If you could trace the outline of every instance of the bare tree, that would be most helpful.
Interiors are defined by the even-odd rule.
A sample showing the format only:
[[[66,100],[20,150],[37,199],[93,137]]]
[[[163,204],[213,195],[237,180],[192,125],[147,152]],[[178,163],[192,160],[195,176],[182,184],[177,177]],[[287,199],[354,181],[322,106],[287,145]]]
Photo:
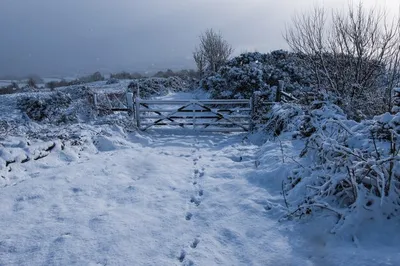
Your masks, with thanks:
[[[331,11],[331,16],[327,16],[326,10],[315,6],[311,13],[304,13],[293,17],[291,26],[287,28],[284,37],[293,51],[303,55],[314,73],[320,87],[325,87],[346,99],[346,104],[352,107],[355,100],[377,91],[385,75],[387,79],[387,87],[394,87],[399,67],[399,43],[400,39],[398,18],[389,22],[386,12],[379,9],[365,9],[360,2],[357,6],[349,5],[345,13],[335,10]],[[388,76],[388,69],[392,74]]]
[[[231,45],[225,40],[223,38],[221,33],[217,33],[212,29],[207,29],[204,33],[200,35],[200,43],[199,47],[195,50],[194,54],[194,58],[196,62],[197,66],[201,66],[204,67],[204,70],[208,70],[214,73],[226,62],[233,53],[233,49]]]
[[[196,48],[194,52],[193,53],[193,57],[195,61],[198,71],[200,78],[202,78],[205,72],[206,64],[206,59],[203,52],[197,48]]]
[[[29,78],[27,82],[27,86],[30,88],[32,88],[37,89],[38,87],[35,80],[33,78]]]

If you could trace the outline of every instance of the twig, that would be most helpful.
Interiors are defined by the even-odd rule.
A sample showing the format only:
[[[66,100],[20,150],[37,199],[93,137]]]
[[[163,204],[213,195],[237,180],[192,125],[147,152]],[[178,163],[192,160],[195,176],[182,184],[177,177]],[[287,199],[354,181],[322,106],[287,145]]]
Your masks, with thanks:
[[[301,167],[304,169],[307,169],[305,167],[293,158],[293,156],[288,156],[287,158],[291,159],[292,161],[296,163]]]
[[[327,120],[327,122],[330,122],[338,124],[340,126],[351,135],[354,135],[354,133],[346,126],[341,122],[337,120],[332,119],[328,119],[330,120]]]
[[[378,151],[375,138],[372,134],[373,133],[371,133],[374,146],[377,156],[377,159],[380,160],[380,153]]]
[[[289,209],[289,208],[286,197],[284,187],[284,182],[282,179],[282,186],[281,184],[282,188],[282,193],[284,200],[286,208]]]

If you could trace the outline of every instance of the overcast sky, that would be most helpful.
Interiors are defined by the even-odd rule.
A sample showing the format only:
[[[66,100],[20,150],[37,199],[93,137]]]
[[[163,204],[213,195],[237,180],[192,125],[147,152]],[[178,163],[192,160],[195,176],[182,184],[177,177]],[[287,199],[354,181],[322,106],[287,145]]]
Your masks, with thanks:
[[[275,49],[287,48],[282,36],[286,23],[290,22],[290,17],[294,12],[306,10],[316,3],[328,7],[345,8],[347,0],[0,0],[0,76],[8,74],[18,75],[37,74],[46,76],[59,75],[74,75],[97,71],[146,70],[150,67],[163,69],[193,67],[191,54],[198,41],[198,37],[205,29],[210,28],[220,31],[228,42],[234,47],[236,52],[253,51],[268,52]],[[368,6],[380,5],[392,10],[399,10],[399,0],[362,0]]]

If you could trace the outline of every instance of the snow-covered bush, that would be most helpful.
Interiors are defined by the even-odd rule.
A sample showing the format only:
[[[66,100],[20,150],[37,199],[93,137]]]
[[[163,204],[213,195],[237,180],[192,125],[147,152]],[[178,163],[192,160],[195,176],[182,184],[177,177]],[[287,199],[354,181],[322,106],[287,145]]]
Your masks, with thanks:
[[[27,82],[27,86],[30,88],[32,88],[37,89],[38,87],[36,82],[33,78],[29,78]]]
[[[99,81],[103,81],[105,79],[103,75],[99,72],[96,72],[90,75],[81,77],[78,79],[80,82],[81,83],[87,83]]]
[[[263,118],[259,124],[261,129],[269,133],[273,134],[273,136],[279,136],[283,132],[294,132],[294,136],[300,132],[303,126],[303,123],[307,120],[304,109],[301,105],[284,103],[282,104],[274,104]]]
[[[226,66],[221,68],[216,76],[213,76],[206,79],[207,82],[203,84],[203,87],[209,90],[213,98],[250,98],[253,92],[258,90],[263,91],[267,90],[269,87],[265,82],[263,78],[263,74],[262,65],[255,62],[251,62],[250,64],[244,65],[240,67],[232,67]]]
[[[303,217],[321,211],[329,211],[338,217],[338,228],[350,221],[350,223],[358,222],[368,218],[378,219],[382,217],[389,219],[399,216],[400,202],[400,165],[399,161],[400,143],[400,114],[391,114],[387,113],[359,123],[348,119],[340,108],[329,101],[314,101],[310,106],[282,105],[276,105],[270,113],[271,125],[278,125],[279,129],[301,133],[301,137],[306,137],[306,145],[300,156],[304,162],[296,167],[285,183],[284,192],[290,211],[287,217]],[[271,129],[277,134],[276,127]]]
[[[80,84],[79,80],[65,81],[67,80],[63,79],[59,81],[51,81],[45,84],[45,87],[52,89],[52,90],[56,88],[69,86],[76,85]]]
[[[133,73],[133,74],[123,71],[124,72],[113,73],[110,75],[110,79],[134,79],[141,78],[144,77],[140,74],[138,73]]]
[[[0,120],[0,141],[1,139],[1,138],[6,136],[13,132],[16,127],[17,127],[16,123],[15,123],[8,121]]]
[[[17,83],[13,82],[11,84],[6,86],[0,87],[0,95],[5,94],[11,94],[20,92],[20,89]]]
[[[25,113],[30,119],[37,121],[42,121],[51,122],[56,117],[57,122],[67,118],[64,111],[68,108],[72,100],[69,95],[59,92],[53,94],[47,95],[44,97],[40,97],[39,95],[31,96],[24,96],[18,100],[18,105],[19,109]]]
[[[400,88],[395,88],[393,91],[393,102],[392,109],[392,113],[396,113],[400,112]]]
[[[138,79],[131,82],[128,87],[133,93],[137,93],[136,92],[139,87],[140,93],[140,98],[148,98],[152,96],[159,96],[166,95],[170,91],[183,91],[188,88],[188,84],[179,77],[157,78],[153,77],[153,78]]]
[[[69,87],[68,89],[55,91],[50,93],[33,93],[25,95],[17,99],[17,105],[20,110],[27,115],[28,118],[38,122],[59,124],[60,123],[69,123],[81,121],[87,121],[92,115],[93,109],[90,90],[85,87],[78,86],[74,87]]]
[[[366,84],[350,82],[355,74],[349,70],[348,60],[355,58],[337,58],[329,54],[325,55],[326,67],[330,72],[335,73],[336,69],[347,73],[341,73],[349,79],[345,81],[335,76],[331,80],[323,75],[316,75],[319,71],[323,71],[322,66],[314,64],[302,54],[278,50],[267,54],[255,53],[245,53],[230,60],[214,74],[204,77],[200,82],[200,86],[209,92],[212,98],[249,98],[254,91],[268,91],[278,85],[279,81],[284,81],[284,91],[301,96],[305,91],[309,97],[308,92],[312,91],[318,94],[324,93],[335,99],[335,103],[342,108],[349,118],[359,121],[387,111],[389,106],[387,97],[381,97],[386,94],[388,87],[385,82],[384,67],[380,65],[376,70],[376,78],[371,80]],[[375,61],[367,61],[363,64],[374,65]],[[336,84],[334,88],[332,84]]]
[[[267,54],[262,54],[257,52],[251,53],[245,53],[229,61],[214,75],[203,78],[200,83],[201,87],[209,91],[214,98],[249,98],[254,91],[267,91],[273,86],[278,86],[279,80],[285,81],[285,90],[291,92],[298,89],[308,88],[313,81],[309,72],[301,63],[297,55],[282,50],[278,50]]]

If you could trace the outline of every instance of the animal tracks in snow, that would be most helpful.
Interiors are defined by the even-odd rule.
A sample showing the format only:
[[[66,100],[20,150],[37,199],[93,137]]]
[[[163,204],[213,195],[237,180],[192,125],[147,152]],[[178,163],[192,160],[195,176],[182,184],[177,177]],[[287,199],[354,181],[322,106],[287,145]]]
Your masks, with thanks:
[[[197,206],[199,206],[201,202],[202,201],[194,196],[192,196],[190,200],[190,202],[196,205]]]
[[[180,255],[178,258],[180,262],[183,262],[186,256],[186,254],[185,250],[181,250]]]
[[[187,211],[185,218],[187,221],[190,221],[193,215],[192,213],[188,212]]]
[[[202,156],[197,154],[200,150],[198,140],[196,143],[192,145],[193,148],[191,154],[192,154],[193,168],[193,172],[191,177],[192,189],[192,195],[190,196],[189,203],[188,207],[190,211],[187,211],[185,215],[185,221],[191,221],[195,218],[194,213],[201,211],[197,208],[199,207],[202,201],[202,197],[204,196],[204,190],[202,187],[203,179],[205,175],[205,167],[199,167],[200,159],[201,161]],[[193,261],[187,258],[187,253],[184,248],[179,252],[178,260],[184,265],[194,265]],[[196,236],[191,243],[185,243],[192,249],[196,249],[200,242],[198,236]],[[193,222],[190,226],[194,226]]]
[[[192,249],[193,247],[193,249],[197,247],[200,242],[201,241],[197,238],[195,238],[193,242],[190,246]]]

